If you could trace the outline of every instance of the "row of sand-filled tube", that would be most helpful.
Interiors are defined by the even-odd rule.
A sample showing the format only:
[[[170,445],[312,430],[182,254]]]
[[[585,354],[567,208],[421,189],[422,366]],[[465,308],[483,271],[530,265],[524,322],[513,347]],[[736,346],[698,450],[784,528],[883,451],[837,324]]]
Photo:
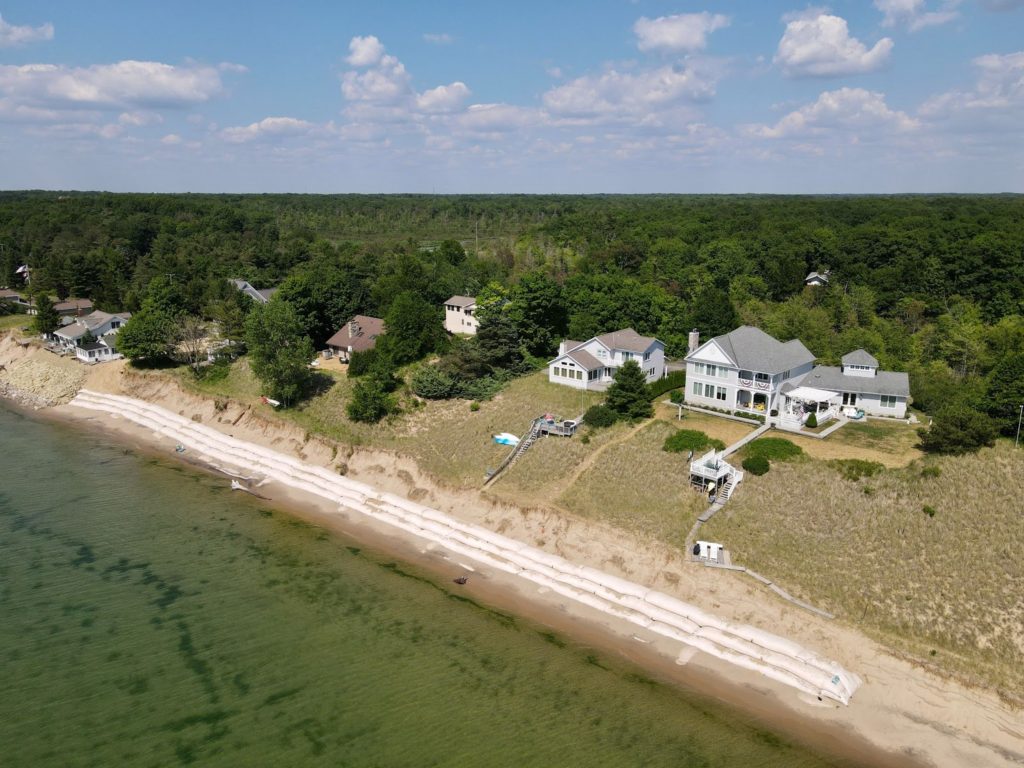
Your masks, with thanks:
[[[264,447],[242,441],[142,400],[81,390],[71,405],[123,417],[226,465],[325,498],[345,510],[357,512],[407,532],[481,564],[520,577],[567,598],[733,664],[749,669],[806,693],[846,704],[861,682],[858,676],[793,642],[751,626],[729,623],[665,594],[590,567],[574,565],[566,560],[478,526],[460,522],[438,511],[393,494],[379,492],[369,486]]]

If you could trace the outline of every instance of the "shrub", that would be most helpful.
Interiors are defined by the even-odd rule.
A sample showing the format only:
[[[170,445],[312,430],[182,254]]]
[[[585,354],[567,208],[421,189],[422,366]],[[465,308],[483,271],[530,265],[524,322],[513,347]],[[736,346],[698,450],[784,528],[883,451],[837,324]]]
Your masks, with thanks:
[[[362,376],[369,372],[377,361],[379,354],[376,348],[358,352],[353,352],[350,356],[347,373],[349,377],[354,378]]]
[[[805,426],[812,429],[818,427],[818,422],[816,416],[816,414],[812,412],[808,417],[805,423]]]
[[[768,460],[785,461],[800,456],[803,452],[801,448],[785,438],[760,438],[748,444],[745,448],[746,456],[762,456]]]
[[[864,477],[872,477],[885,469],[884,465],[878,462],[869,461],[857,459],[836,459],[828,462],[829,466],[835,469],[841,474],[844,479],[852,481],[857,481]]]
[[[476,412],[480,410],[480,404],[479,402],[474,400],[470,404],[470,411],[472,412]]]
[[[672,390],[669,395],[670,401],[674,404],[678,405],[683,403],[685,398],[684,392],[681,390]]]
[[[581,443],[585,445],[590,443],[590,435],[588,434],[583,434],[581,438]]]
[[[921,471],[921,476],[927,478],[938,478],[941,474],[941,467],[934,465],[923,467]]]
[[[651,400],[655,399],[661,395],[672,390],[679,389],[685,387],[685,370],[679,370],[671,373],[663,378],[648,384],[647,389]]]
[[[395,404],[392,396],[387,393],[385,384],[375,375],[369,375],[359,380],[355,385],[352,398],[347,407],[347,413],[350,419],[357,422],[375,423],[396,410]]]
[[[742,461],[742,465],[743,469],[756,476],[761,476],[768,472],[770,467],[770,463],[768,459],[761,455],[749,456]]]
[[[489,400],[497,394],[509,377],[497,374],[457,383],[454,396],[478,401]]]
[[[667,452],[676,453],[687,451],[699,451],[711,447],[717,450],[722,450],[726,447],[722,441],[711,438],[701,431],[683,429],[668,437],[663,444],[663,450]]]
[[[954,405],[940,411],[930,429],[919,429],[918,433],[921,440],[920,447],[924,452],[959,455],[976,451],[982,447],[990,447],[994,444],[997,430],[995,422],[984,414],[962,405]]]
[[[584,424],[593,429],[605,428],[613,425],[619,418],[618,414],[606,406],[598,404],[590,407],[585,413],[583,419]]]
[[[410,386],[413,392],[420,397],[427,399],[447,399],[453,397],[458,391],[456,383],[452,377],[433,365],[423,365],[415,370],[410,379]]]
[[[928,505],[923,505],[923,511],[927,516],[931,518],[935,516],[936,510],[932,507]]]

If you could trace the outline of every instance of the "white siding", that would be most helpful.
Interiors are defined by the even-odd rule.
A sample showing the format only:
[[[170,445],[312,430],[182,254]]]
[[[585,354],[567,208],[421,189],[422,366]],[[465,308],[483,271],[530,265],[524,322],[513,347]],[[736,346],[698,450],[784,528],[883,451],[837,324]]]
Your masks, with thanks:
[[[476,335],[479,323],[477,319],[474,315],[475,307],[467,308],[463,308],[456,305],[451,305],[445,304],[445,317],[444,326],[447,331],[457,334],[461,334]]]
[[[892,418],[906,418],[907,399],[903,397],[893,396],[887,398],[876,394],[856,394],[856,407],[862,409],[867,415],[894,417]],[[886,405],[882,405],[885,398]]]

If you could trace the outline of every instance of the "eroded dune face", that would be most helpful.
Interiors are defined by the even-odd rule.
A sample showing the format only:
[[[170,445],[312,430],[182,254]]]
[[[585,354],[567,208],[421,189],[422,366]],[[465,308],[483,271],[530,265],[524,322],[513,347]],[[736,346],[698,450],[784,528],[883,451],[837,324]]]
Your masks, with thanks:
[[[797,644],[757,628],[727,622],[686,603],[642,585],[564,559],[489,530],[456,520],[433,508],[371,487],[275,450],[231,437],[201,423],[200,413],[188,418],[147,402],[83,389],[71,404],[87,409],[115,414],[153,430],[216,461],[330,500],[342,509],[360,513],[434,543],[475,562],[532,582],[567,598],[733,664],[749,669],[800,691],[846,704],[861,682],[859,676]]]

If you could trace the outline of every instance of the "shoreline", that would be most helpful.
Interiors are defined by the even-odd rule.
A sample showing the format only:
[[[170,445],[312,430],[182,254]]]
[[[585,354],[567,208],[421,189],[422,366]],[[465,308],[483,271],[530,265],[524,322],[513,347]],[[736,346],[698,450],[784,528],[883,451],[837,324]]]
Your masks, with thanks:
[[[818,702],[801,700],[792,689],[770,683],[764,677],[699,655],[683,666],[657,642],[644,643],[595,612],[567,611],[534,589],[527,591],[478,571],[462,589],[467,596],[559,632],[575,644],[596,648],[653,673],[660,680],[740,712],[821,754],[859,765],[919,765],[1024,766],[1024,716],[1002,703],[994,693],[971,688],[916,667],[847,623],[817,618],[730,574],[688,563],[678,552],[607,526],[542,509],[516,507],[482,494],[441,487],[407,458],[372,447],[350,447],[304,433],[296,426],[233,401],[215,406],[213,399],[185,390],[166,377],[124,373],[117,363],[87,369],[87,389],[129,396],[170,410],[199,424],[348,476],[374,488],[436,508],[462,522],[483,527],[580,564],[649,586],[732,622],[759,626],[802,643],[865,679],[848,707],[822,707]],[[276,485],[262,489],[276,508],[364,544],[367,548],[409,562],[447,581],[461,571],[458,557],[446,559],[410,536],[352,514],[345,517],[301,494]],[[83,423],[152,456],[185,458],[194,468],[231,480],[203,462],[173,453],[173,442],[154,438],[153,431],[119,419],[101,419],[70,406],[51,408],[12,405],[29,417]]]
[[[797,692],[754,673],[702,654],[682,665],[671,641],[638,640],[639,629],[586,606],[575,604],[549,592],[532,591],[510,574],[485,570],[474,563],[468,571],[464,559],[395,528],[354,513],[339,513],[322,497],[275,482],[259,489],[270,496],[258,499],[259,503],[324,529],[387,560],[392,557],[437,579],[440,588],[466,597],[487,608],[511,614],[536,627],[553,631],[576,649],[592,649],[636,669],[687,696],[739,714],[744,723],[768,729],[795,744],[843,765],[882,768],[929,766],[908,755],[882,749],[847,725],[808,717],[784,698],[789,694],[796,702]],[[68,405],[34,411],[23,410],[25,416],[85,428],[146,456],[183,462],[193,469],[230,482],[230,475],[206,457],[175,453],[173,441],[124,418],[104,419],[102,414]],[[804,708],[844,709],[830,703],[819,703],[804,695],[799,696]],[[447,586],[455,575],[469,575],[466,586]]]

